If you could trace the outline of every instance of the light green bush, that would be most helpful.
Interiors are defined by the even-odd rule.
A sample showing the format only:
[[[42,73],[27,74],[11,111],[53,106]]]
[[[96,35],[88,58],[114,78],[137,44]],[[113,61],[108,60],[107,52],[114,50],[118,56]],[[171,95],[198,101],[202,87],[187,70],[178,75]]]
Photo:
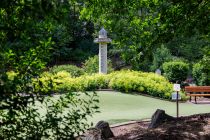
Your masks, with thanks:
[[[110,74],[112,75],[109,83],[109,87],[113,89],[122,91],[127,92],[129,92],[134,91],[143,93],[158,97],[169,99],[171,97],[172,89],[172,84],[171,84],[163,77],[153,73],[148,73],[132,71],[120,71],[122,72],[117,72]]]
[[[14,71],[10,71],[6,73],[8,77],[9,80],[14,80],[14,79],[17,74],[17,73],[14,72]]]
[[[107,77],[107,75],[98,74],[94,74],[92,75],[85,75],[75,79],[78,83],[79,87],[80,90],[91,91],[91,90],[104,89],[108,88],[108,84],[109,80]]]
[[[43,72],[39,78],[35,78],[31,80],[33,81],[32,83],[34,88],[34,92],[37,93],[47,94],[51,92],[50,91],[54,92],[52,91],[56,90],[54,88],[56,85],[57,84],[53,82],[53,74],[46,72],[44,72],[44,74]]]
[[[53,83],[55,83],[54,88],[56,92],[62,92],[75,91],[79,91],[78,82],[71,77],[70,73],[69,73],[65,71],[60,71],[62,72],[59,72],[53,75]]]
[[[117,71],[106,75],[100,74],[84,75],[75,78],[70,76],[70,74],[66,72],[60,72],[56,74],[45,73],[39,80],[43,82],[44,84],[42,85],[47,85],[49,84],[49,80],[50,78],[53,82],[52,86],[53,85],[55,92],[61,92],[65,93],[67,91],[90,91],[100,89],[106,89],[108,88],[124,92],[138,92],[150,95],[156,97],[164,98],[165,99],[169,99],[171,98],[172,88],[172,84],[168,82],[168,80],[162,76],[152,73],[133,71],[125,70],[127,71]]]
[[[50,91],[55,93],[58,92],[62,92],[62,93],[70,91],[76,91],[77,87],[75,86],[77,85],[69,73],[65,71],[61,71],[59,72],[54,74],[47,72],[42,73],[39,78],[34,78],[33,81],[33,86],[35,90],[35,92],[40,92],[40,90],[43,94],[47,93],[46,94],[50,92]]]

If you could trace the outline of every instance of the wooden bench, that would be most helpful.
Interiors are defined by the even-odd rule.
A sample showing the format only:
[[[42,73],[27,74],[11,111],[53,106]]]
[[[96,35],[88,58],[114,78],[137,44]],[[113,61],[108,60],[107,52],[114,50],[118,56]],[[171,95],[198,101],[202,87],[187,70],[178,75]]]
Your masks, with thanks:
[[[185,92],[186,92],[189,97],[190,95],[190,102],[191,100],[192,95],[193,96],[195,100],[195,103],[197,103],[196,98],[198,96],[210,96],[210,86],[186,86],[185,88]]]

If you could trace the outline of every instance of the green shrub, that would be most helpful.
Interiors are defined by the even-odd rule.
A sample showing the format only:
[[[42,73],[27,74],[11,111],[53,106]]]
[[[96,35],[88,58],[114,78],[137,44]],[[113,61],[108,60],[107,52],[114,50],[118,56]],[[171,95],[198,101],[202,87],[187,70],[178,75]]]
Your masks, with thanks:
[[[47,96],[40,101],[36,100],[36,104],[31,103],[25,108],[15,112],[18,113],[16,117],[11,120],[9,115],[8,111],[1,111],[2,114],[0,120],[1,120],[0,135],[0,139],[5,139],[14,140],[21,139],[26,140],[33,139],[38,140],[45,139],[52,140],[63,139],[74,140],[74,137],[82,133],[86,130],[91,127],[90,123],[87,123],[87,119],[95,113],[99,111],[98,108],[98,102],[99,102],[97,94],[94,92],[93,94],[85,93],[86,94],[80,93],[75,93],[69,92],[63,95],[56,98],[56,101],[54,98]],[[85,98],[81,98],[81,96],[86,96]],[[39,109],[36,108],[41,108],[41,112]]]
[[[109,74],[111,75],[110,78],[109,87],[113,89],[125,92],[129,92],[134,91],[143,93],[158,97],[164,98],[166,99],[170,99],[172,91],[172,84],[171,84],[163,77],[153,73],[146,73],[134,71],[119,71],[121,72],[116,72]]]
[[[43,94],[48,94],[49,92],[58,93],[65,93],[71,91],[77,91],[77,85],[69,73],[65,71],[61,71],[54,74],[47,72],[42,73],[39,78],[34,78],[33,81],[33,85],[35,92],[41,92]]]
[[[89,74],[96,73],[100,72],[99,71],[99,58],[97,55],[93,57],[91,57],[84,62],[83,67],[85,72]],[[108,67],[107,72],[110,73],[113,71],[111,60],[108,60]]]
[[[48,93],[52,88],[49,88],[50,83],[52,86],[50,87],[53,87],[53,92],[61,93],[65,93],[69,91],[90,91],[100,89],[104,89],[108,88],[109,78],[108,80],[108,75],[99,74],[87,75],[83,75],[79,77],[71,77],[70,73],[69,73],[65,71],[63,71],[53,74],[46,72],[42,74],[40,78],[36,79],[34,79],[34,85],[35,89],[42,90],[42,93]]]
[[[72,77],[78,77],[84,74],[84,70],[74,65],[58,65],[60,66],[55,66],[51,68],[50,68],[49,72],[52,73],[57,73],[61,71],[65,71],[70,73]]]
[[[92,75],[86,75],[76,78],[75,80],[78,84],[78,89],[88,91],[100,89],[104,89],[108,88],[108,84],[109,80],[107,76],[108,75],[98,74],[94,74]]]
[[[33,81],[32,83],[34,88],[34,92],[36,93],[47,94],[54,91],[56,89],[54,89],[56,85],[57,84],[53,82],[53,74],[46,72],[45,72],[41,74],[39,78],[35,78],[31,80]]]
[[[52,82],[54,92],[61,93],[65,93],[69,91],[91,91],[99,89],[106,89],[108,88],[124,92],[138,92],[150,95],[156,97],[158,97],[166,99],[170,99],[171,97],[171,93],[173,92],[172,88],[172,84],[164,77],[153,73],[150,73],[134,71],[125,70],[123,71],[117,71],[106,75],[102,74],[83,75],[79,77],[71,77],[69,73],[64,71],[56,73],[57,74],[44,73],[41,78],[37,79],[42,82],[43,87],[41,88],[46,90],[45,93],[51,89],[46,88],[49,83],[49,78]],[[185,98],[183,97],[183,99],[187,99]]]
[[[163,65],[164,76],[170,81],[174,83],[178,81],[184,81],[186,78],[188,74],[189,69],[189,65],[187,63],[180,61],[176,61],[172,62],[165,62]]]
[[[200,63],[195,63],[193,66],[193,68],[192,72],[194,80],[196,83],[196,84],[201,86],[202,85],[208,85],[208,76],[206,72],[205,73],[205,69],[204,65],[203,65]]]

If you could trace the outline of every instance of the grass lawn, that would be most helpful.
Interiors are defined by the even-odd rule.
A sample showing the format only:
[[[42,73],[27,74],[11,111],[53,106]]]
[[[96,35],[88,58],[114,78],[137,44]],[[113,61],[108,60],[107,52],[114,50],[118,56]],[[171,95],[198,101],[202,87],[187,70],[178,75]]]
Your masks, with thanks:
[[[167,114],[174,116],[176,116],[176,103],[152,98],[139,95],[129,94],[123,94],[119,92],[109,91],[97,91],[97,92],[99,96],[100,103],[99,104],[101,113],[96,114],[89,120],[94,122],[94,124],[101,120],[103,120],[107,121],[111,124],[119,123],[134,120],[149,119],[155,111],[157,109],[161,109],[165,110]],[[180,116],[196,114],[201,113],[206,113],[210,112],[210,104],[198,104],[184,103],[180,103],[179,106],[180,112]]]

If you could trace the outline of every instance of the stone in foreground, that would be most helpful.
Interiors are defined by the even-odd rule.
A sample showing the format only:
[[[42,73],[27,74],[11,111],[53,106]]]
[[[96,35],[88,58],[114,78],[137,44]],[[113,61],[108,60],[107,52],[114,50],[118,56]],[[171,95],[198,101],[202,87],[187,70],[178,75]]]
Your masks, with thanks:
[[[96,124],[95,128],[100,129],[98,130],[102,130],[101,131],[102,138],[107,139],[113,137],[114,137],[114,135],[110,128],[109,123],[104,121],[100,121]]]
[[[176,119],[175,118],[167,114],[166,114],[164,110],[157,109],[156,111],[152,116],[151,122],[148,128],[155,128],[161,124],[167,121],[171,121]]]

